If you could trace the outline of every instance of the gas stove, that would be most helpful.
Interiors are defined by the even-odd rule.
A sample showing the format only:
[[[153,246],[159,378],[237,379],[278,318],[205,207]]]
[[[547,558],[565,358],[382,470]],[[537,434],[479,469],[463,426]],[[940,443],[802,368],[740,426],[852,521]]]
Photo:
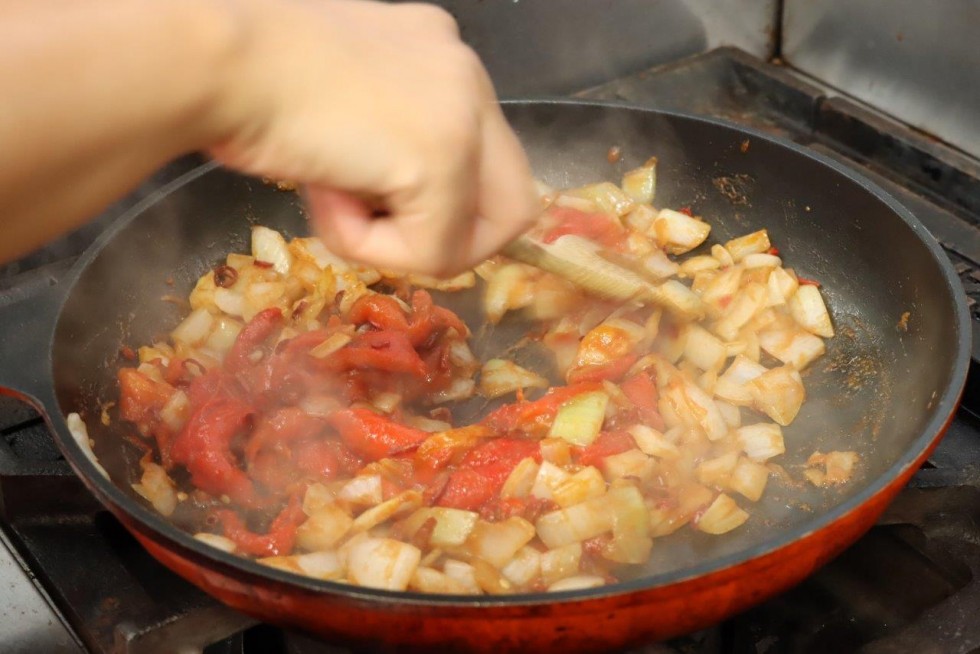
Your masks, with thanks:
[[[4,652],[70,652],[159,654],[176,652],[292,654],[338,653],[350,650],[261,624],[218,603],[158,565],[86,491],[59,455],[41,418],[27,406],[0,396],[0,649]],[[868,535],[799,586],[743,614],[701,632],[635,650],[649,654],[764,654],[861,651],[871,653],[970,652],[980,648],[980,463],[980,375],[972,366],[963,404],[944,441]],[[580,92],[575,97],[617,101],[720,117],[794,140],[862,171],[909,207],[942,244],[961,277],[974,317],[973,363],[980,361],[980,162],[943,143],[874,112],[783,66],[761,61],[733,48],[721,48],[695,57],[645,71]],[[56,281],[101,230],[148,191],[199,164],[199,159],[187,156],[162,170],[135,194],[86,227],[19,262],[0,267],[0,309]]]

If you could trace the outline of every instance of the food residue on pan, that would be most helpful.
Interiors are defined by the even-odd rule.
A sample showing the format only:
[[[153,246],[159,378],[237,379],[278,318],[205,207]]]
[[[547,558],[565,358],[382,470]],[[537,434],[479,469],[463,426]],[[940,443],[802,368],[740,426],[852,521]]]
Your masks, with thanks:
[[[612,146],[607,150],[606,157],[607,161],[611,164],[618,163],[622,158],[622,148],[618,146]]]
[[[897,330],[904,333],[908,332],[908,326],[911,313],[908,311],[902,313],[900,318],[896,326]]]
[[[748,152],[750,148],[750,139],[744,139],[740,144],[739,148],[740,152],[744,154]]]
[[[750,186],[752,182],[752,178],[746,174],[733,174],[735,175],[721,176],[712,179],[712,183],[719,192],[733,205],[749,205],[748,195]]]

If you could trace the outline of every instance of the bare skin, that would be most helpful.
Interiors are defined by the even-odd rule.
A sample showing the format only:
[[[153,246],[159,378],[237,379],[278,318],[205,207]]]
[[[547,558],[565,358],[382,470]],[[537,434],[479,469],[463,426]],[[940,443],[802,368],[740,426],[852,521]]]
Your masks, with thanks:
[[[0,261],[18,257],[96,214],[167,161],[188,151],[203,150],[243,173],[301,182],[314,229],[336,253],[375,265],[438,274],[452,273],[483,259],[531,224],[538,206],[526,157],[498,107],[492,86],[476,55],[461,42],[453,18],[436,7],[346,0],[88,0],[12,0],[0,6],[0,228]],[[372,219],[371,210],[380,206],[387,216]]]

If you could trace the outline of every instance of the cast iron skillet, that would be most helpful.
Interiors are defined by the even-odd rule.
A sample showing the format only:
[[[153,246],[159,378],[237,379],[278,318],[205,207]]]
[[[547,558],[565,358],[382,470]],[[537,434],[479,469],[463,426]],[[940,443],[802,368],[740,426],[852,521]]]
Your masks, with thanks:
[[[806,374],[809,401],[786,435],[785,467],[799,480],[799,465],[814,449],[853,449],[862,453],[858,478],[839,491],[771,484],[767,499],[752,508],[750,523],[721,539],[688,531],[656,542],[652,562],[631,579],[607,588],[560,593],[476,598],[376,591],[303,578],[208,548],[155,513],[129,489],[138,476],[137,453],[126,446],[115,423],[106,429],[98,419],[101,403],[114,398],[119,345],[146,343],[176,324],[180,312],[158,298],[169,293],[185,296],[196,278],[233,251],[246,251],[250,224],[259,222],[295,235],[305,230],[296,197],[210,165],[201,167],[160,190],[117,222],[51,292],[0,311],[4,347],[0,386],[43,412],[65,457],[88,486],[158,560],[221,600],[264,620],[375,646],[442,647],[486,651],[602,650],[686,632],[724,618],[798,582],[861,535],[930,452],[951,420],[967,373],[970,333],[962,288],[938,244],[906,209],[860,175],[809,151],[755,131],[704,118],[618,106],[569,102],[516,102],[505,109],[528,149],[537,175],[556,187],[613,179],[653,154],[659,158],[658,206],[690,206],[713,224],[712,242],[766,227],[788,265],[822,283],[838,332],[825,358]],[[62,415],[79,410],[88,423],[97,456],[113,481],[103,478],[71,437]],[[624,161],[611,166],[605,154],[611,145],[623,147]],[[898,327],[907,311],[907,331]]]

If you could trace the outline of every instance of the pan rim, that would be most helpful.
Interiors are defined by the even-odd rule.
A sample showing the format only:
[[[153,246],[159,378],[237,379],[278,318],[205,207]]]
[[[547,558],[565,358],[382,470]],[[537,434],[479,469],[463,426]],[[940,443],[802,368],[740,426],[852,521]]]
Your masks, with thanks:
[[[126,515],[154,538],[178,547],[182,556],[207,560],[209,564],[315,593],[335,595],[379,605],[390,604],[420,607],[449,607],[459,610],[515,607],[545,604],[571,605],[669,587],[724,571],[771,555],[838,522],[861,507],[903,475],[942,435],[944,426],[957,409],[970,362],[971,323],[962,286],[950,282],[958,277],[937,240],[905,205],[861,173],[829,157],[782,138],[720,118],[640,106],[631,103],[554,98],[508,99],[500,103],[504,108],[541,105],[604,108],[707,124],[766,141],[824,166],[858,186],[887,207],[918,236],[941,269],[949,293],[954,302],[956,351],[946,388],[936,402],[936,410],[919,435],[892,465],[867,483],[860,491],[826,512],[757,545],[696,565],[593,589],[494,596],[469,596],[381,590],[310,578],[271,567],[203,544],[130,496],[110,480],[104,478],[69,435],[54,386],[48,389],[50,407],[59,411],[48,414],[48,423],[57,437],[57,444],[72,467],[103,504]],[[53,372],[53,344],[64,306],[85,269],[114,237],[154,204],[189,183],[220,167],[216,162],[202,164],[155,191],[125,213],[97,239],[72,267],[60,301],[48,353],[49,372]]]

